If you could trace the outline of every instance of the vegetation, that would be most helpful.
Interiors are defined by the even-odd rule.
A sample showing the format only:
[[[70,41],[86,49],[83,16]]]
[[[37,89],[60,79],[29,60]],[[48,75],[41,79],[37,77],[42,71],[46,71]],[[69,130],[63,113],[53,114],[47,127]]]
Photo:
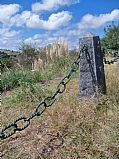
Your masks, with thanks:
[[[115,25],[113,24],[111,25],[106,28],[105,29],[105,35],[102,39],[102,45],[105,50],[109,52],[110,51],[113,55],[113,52],[119,51],[119,25]]]
[[[10,69],[7,71],[3,72],[2,76],[1,74],[0,89],[2,91],[6,91],[10,90],[19,86],[24,86],[24,83],[27,83],[27,85],[33,84],[44,81],[47,81],[62,75],[65,72],[63,71],[67,71],[69,65],[72,59],[73,58],[67,57],[60,57],[48,64],[44,70],[34,71],[33,72],[29,70],[21,69]]]
[[[52,93],[52,89],[51,91],[50,88],[48,88],[45,86],[41,84],[24,83],[24,85],[22,85],[22,86],[18,88],[13,90],[11,95],[7,97],[6,98],[6,102],[4,103],[8,104],[12,104],[12,106],[13,106],[15,107],[19,102],[21,106],[28,101],[34,104],[35,103],[40,101],[44,98]]]
[[[21,53],[20,55],[19,53],[19,62],[22,67],[23,65],[23,68],[28,69],[32,70],[30,69],[32,69],[32,65],[35,59],[37,59],[38,55],[38,53],[35,47],[29,44],[25,44],[23,43],[19,49]]]
[[[2,72],[6,70],[6,69],[13,68],[15,63],[16,62],[12,59],[8,58],[0,58],[1,66],[1,70]],[[2,67],[2,65],[3,65],[3,66]]]
[[[106,74],[107,90],[107,95],[99,98],[98,101],[94,100],[95,101],[89,100],[84,102],[79,100],[78,93],[78,79],[74,77],[71,81],[63,95],[58,97],[58,101],[54,105],[52,108],[47,109],[47,111],[40,117],[35,118],[31,123],[29,128],[24,131],[17,133],[7,140],[1,142],[0,150],[2,159],[12,159],[16,158],[30,159],[34,158],[39,159],[41,158],[46,159],[74,159],[90,159],[118,159],[119,157],[119,117],[119,71],[116,65],[109,65],[105,67]],[[7,94],[3,97],[2,122],[7,122],[20,114],[29,114],[33,110],[33,106],[39,102],[37,94],[42,95],[42,91],[39,91],[39,88],[44,90],[44,86],[40,84],[36,84],[35,89],[38,88],[38,93],[35,93],[34,90],[29,91],[28,86],[23,92],[28,91],[29,96],[24,98],[22,95],[17,98],[13,96],[16,91],[16,89]],[[47,89],[53,91],[57,85],[59,80],[53,79],[45,85],[46,88],[45,95],[48,95]],[[8,98],[9,100],[12,96],[12,102],[7,102]],[[31,97],[30,92],[34,91]],[[18,102],[13,101],[14,98]],[[22,96],[22,100],[18,100],[21,98]]]

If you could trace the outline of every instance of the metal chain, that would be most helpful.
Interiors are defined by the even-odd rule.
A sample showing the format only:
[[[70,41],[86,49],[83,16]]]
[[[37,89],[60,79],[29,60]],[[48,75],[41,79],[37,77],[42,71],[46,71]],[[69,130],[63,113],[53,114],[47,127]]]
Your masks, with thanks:
[[[116,60],[119,60],[119,56],[118,56],[112,60],[108,61],[110,60],[106,60],[105,56],[104,59],[104,63],[106,64],[110,64],[108,65],[113,64],[118,61]]]
[[[65,91],[67,83],[70,81],[73,74],[75,72],[78,70],[80,59],[81,54],[84,52],[87,47],[85,44],[80,51],[79,55],[78,56],[73,62],[71,65],[70,69],[67,75],[63,78],[61,80],[56,88],[55,92],[52,95],[45,98],[41,101],[29,115],[30,116],[21,116],[4,126],[0,129],[0,139],[5,139],[11,136],[16,133],[16,132],[21,131],[27,128],[30,124],[31,119],[32,119],[37,116],[40,116],[46,109],[48,107],[52,106],[55,101],[56,101],[56,97],[58,94],[62,94]],[[20,128],[19,123],[23,122],[23,126],[21,127]]]

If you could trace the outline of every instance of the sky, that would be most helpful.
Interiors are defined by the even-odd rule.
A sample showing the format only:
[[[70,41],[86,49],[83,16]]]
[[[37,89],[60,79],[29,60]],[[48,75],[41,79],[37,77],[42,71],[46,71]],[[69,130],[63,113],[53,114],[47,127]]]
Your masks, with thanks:
[[[0,48],[5,49],[18,50],[22,43],[31,44],[35,46],[40,47],[44,46],[55,41],[68,41],[70,48],[78,48],[78,42],[81,37],[88,32],[91,32],[102,37],[104,36],[104,28],[112,23],[119,24],[119,0],[0,0]]]

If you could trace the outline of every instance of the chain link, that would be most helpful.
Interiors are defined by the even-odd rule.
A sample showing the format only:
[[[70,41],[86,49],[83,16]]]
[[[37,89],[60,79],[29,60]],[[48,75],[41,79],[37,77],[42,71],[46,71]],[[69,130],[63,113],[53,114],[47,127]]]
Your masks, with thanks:
[[[104,63],[106,64],[110,64],[108,65],[113,64],[119,60],[119,56],[118,56],[112,60],[108,61],[110,60],[106,60],[105,56],[104,59]]]
[[[30,124],[31,119],[32,119],[37,116],[40,116],[46,109],[48,107],[52,106],[56,100],[56,96],[59,94],[61,94],[65,91],[67,83],[70,81],[73,74],[75,72],[78,70],[79,63],[80,61],[80,57],[83,52],[87,49],[87,47],[85,44],[80,51],[79,55],[78,56],[71,65],[70,69],[67,75],[61,79],[61,80],[56,88],[55,92],[50,96],[47,97],[40,102],[35,108],[32,113],[28,115],[30,116],[21,116],[16,119],[10,123],[9,123],[0,129],[0,139],[5,139],[11,136],[17,132],[17,131],[21,131],[27,128]],[[23,126],[21,127],[19,126],[19,122],[20,124],[22,121],[23,125],[22,123]]]

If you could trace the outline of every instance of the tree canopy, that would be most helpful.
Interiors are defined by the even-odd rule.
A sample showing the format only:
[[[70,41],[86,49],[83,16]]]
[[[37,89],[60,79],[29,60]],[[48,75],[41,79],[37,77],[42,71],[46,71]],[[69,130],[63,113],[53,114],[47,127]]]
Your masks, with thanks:
[[[110,51],[115,52],[115,51],[119,51],[119,25],[115,25],[113,24],[104,29],[105,33],[105,34],[101,41],[102,42],[102,46],[106,51],[106,52]]]
[[[32,65],[35,59],[37,59],[38,55],[38,51],[37,50],[32,44],[28,44],[22,43],[19,49],[21,52],[21,54],[19,54],[19,62],[23,67],[27,69],[31,69],[32,67]]]

